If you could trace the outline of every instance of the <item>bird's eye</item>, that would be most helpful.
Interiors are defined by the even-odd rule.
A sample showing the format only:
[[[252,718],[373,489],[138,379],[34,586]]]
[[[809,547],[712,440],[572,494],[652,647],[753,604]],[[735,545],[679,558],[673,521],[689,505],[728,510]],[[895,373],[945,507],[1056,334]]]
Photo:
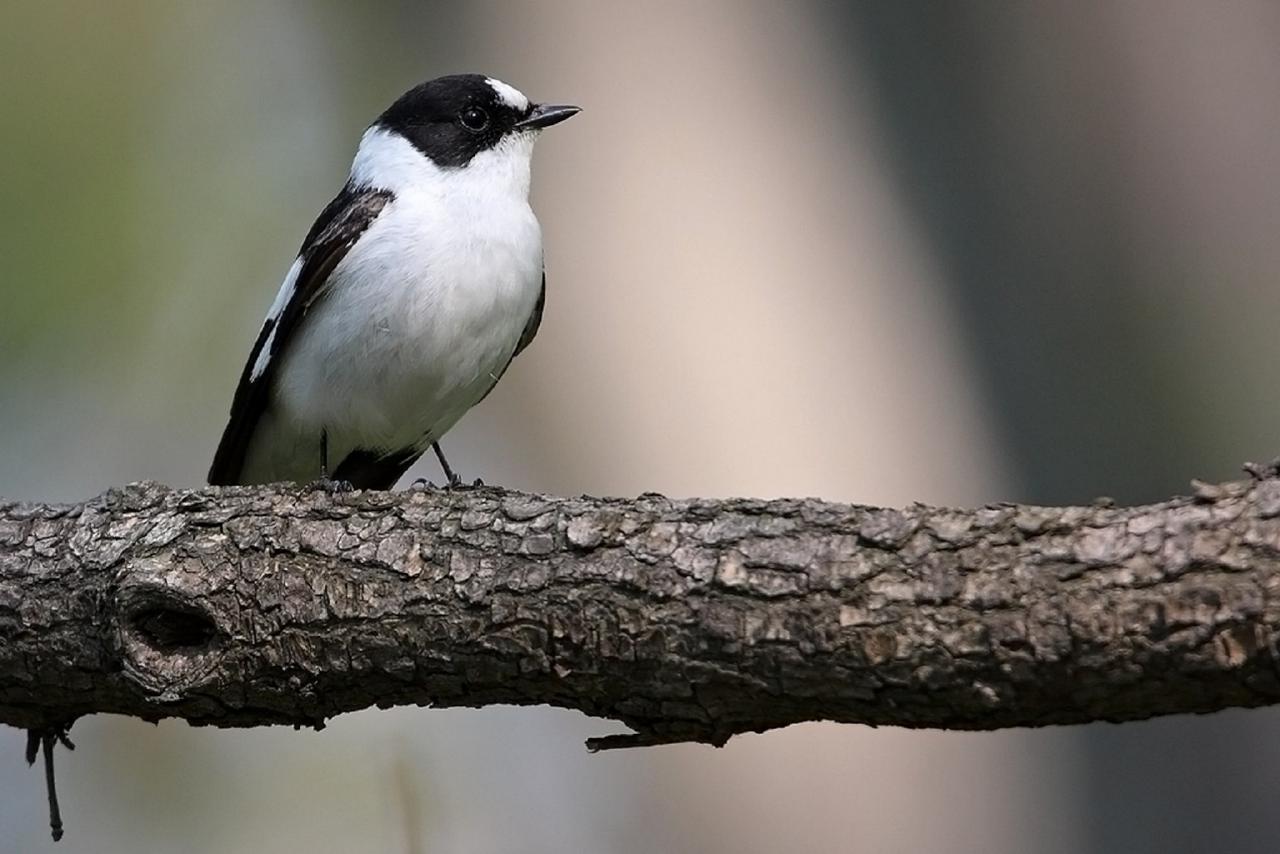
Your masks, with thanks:
[[[489,124],[490,119],[488,113],[482,108],[473,106],[466,109],[460,114],[460,122],[467,129],[474,132],[483,131]]]

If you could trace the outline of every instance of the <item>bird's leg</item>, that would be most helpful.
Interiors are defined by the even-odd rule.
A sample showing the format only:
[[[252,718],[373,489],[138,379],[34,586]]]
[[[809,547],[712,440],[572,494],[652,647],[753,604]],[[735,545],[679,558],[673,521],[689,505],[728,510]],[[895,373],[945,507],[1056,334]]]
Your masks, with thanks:
[[[320,439],[320,480],[325,481],[329,480],[328,467],[328,448],[327,429],[322,429]]]
[[[307,490],[320,490],[331,493],[348,492],[353,490],[354,486],[350,482],[331,479],[328,464],[328,446],[327,429],[322,429],[319,442],[320,456],[320,478],[307,485]]]
[[[449,465],[443,454],[442,450],[438,441],[432,443],[432,448],[440,463],[447,480],[449,487],[454,488],[462,485],[462,480],[452,469]]]

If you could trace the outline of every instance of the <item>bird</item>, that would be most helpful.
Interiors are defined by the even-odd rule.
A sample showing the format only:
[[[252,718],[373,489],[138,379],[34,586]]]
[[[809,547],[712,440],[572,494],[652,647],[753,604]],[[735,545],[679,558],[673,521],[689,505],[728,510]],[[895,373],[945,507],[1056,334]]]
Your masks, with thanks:
[[[457,74],[429,80],[407,91],[370,124],[360,138],[346,184],[312,224],[270,307],[239,379],[226,425],[208,473],[210,485],[248,485],[287,481],[363,489],[390,489],[429,446],[434,450],[450,487],[462,484],[440,449],[439,439],[472,407],[485,398],[538,331],[544,309],[546,286],[541,229],[529,202],[532,151],[541,131],[580,112],[576,105],[535,103],[511,85],[484,74]]]

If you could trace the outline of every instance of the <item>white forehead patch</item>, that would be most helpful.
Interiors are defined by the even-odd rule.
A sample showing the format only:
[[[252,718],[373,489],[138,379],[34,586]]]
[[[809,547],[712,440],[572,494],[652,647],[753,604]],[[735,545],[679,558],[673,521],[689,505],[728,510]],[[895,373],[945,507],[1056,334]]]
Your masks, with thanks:
[[[527,110],[529,104],[528,98],[518,90],[506,83],[492,78],[486,78],[486,81],[503,103],[512,108],[521,111]]]

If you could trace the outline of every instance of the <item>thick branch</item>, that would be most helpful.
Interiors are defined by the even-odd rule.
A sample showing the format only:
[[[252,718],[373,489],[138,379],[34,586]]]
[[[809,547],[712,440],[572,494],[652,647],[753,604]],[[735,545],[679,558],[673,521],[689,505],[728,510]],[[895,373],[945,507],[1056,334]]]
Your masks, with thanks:
[[[601,743],[723,742],[733,734],[809,720],[970,729],[1128,719],[1280,702],[1275,640],[1280,621],[1280,482],[1269,471],[1263,480],[1199,488],[1197,496],[1138,508],[993,506],[975,510],[866,508],[807,500],[558,499],[489,489],[336,494],[267,488],[173,491],[155,484],[134,485],[79,506],[0,505],[0,722],[42,730],[96,711],[236,727],[283,722],[316,726],[332,715],[373,705],[553,704],[623,721],[639,735]]]

